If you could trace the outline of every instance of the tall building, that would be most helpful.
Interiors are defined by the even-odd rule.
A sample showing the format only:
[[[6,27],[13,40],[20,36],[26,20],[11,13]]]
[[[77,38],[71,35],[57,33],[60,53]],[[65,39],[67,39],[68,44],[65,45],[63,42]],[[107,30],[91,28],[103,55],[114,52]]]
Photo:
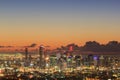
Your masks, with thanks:
[[[76,66],[77,67],[79,67],[81,64],[81,56],[77,55],[75,56]]]
[[[94,66],[98,66],[98,57],[99,56],[95,55],[93,57],[94,62],[93,60]]]
[[[102,66],[104,65],[104,56],[102,54],[99,59],[100,61],[99,60],[99,65]]]
[[[27,61],[28,57],[28,48],[25,48],[25,58]]]
[[[40,46],[39,49],[39,57],[40,63],[39,61],[40,68],[44,68],[45,64],[44,57],[44,46]]]
[[[56,55],[50,55],[50,67],[53,67],[57,65],[57,59]]]
[[[24,66],[27,66],[25,67],[29,66],[29,61],[28,52],[28,48],[26,46],[25,51],[25,62]]]
[[[94,62],[93,58],[93,55],[91,54],[89,54],[88,57],[89,66],[93,65],[93,60]]]

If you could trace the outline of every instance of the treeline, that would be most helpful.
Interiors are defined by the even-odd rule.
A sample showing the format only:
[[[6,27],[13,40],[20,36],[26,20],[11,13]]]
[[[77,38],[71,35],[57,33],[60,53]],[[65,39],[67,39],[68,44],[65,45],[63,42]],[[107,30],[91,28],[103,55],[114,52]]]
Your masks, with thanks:
[[[120,52],[120,43],[117,41],[110,41],[106,44],[101,44],[95,41],[90,41],[86,42],[84,46],[79,46],[73,43],[74,44],[69,44],[66,46],[60,46],[62,47],[57,49],[60,49],[65,50],[69,50],[70,46],[72,46],[73,50],[87,51],[98,52]]]

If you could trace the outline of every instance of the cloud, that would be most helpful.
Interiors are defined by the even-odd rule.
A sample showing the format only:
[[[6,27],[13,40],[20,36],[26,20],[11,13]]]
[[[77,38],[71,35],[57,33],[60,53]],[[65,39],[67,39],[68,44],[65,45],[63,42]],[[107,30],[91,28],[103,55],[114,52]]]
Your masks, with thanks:
[[[35,43],[33,43],[29,46],[27,47],[36,47],[38,45]]]
[[[4,46],[0,45],[0,48],[11,48],[15,46]]]
[[[0,48],[4,48],[6,46],[0,46]]]

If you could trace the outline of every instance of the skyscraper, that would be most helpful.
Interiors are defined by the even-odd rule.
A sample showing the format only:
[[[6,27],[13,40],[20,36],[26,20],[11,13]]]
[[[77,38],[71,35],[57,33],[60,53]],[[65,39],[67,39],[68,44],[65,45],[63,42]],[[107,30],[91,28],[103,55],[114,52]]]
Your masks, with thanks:
[[[44,61],[44,46],[40,46],[39,49],[39,55],[40,63],[39,61],[40,68],[44,68],[44,64],[45,66]]]
[[[27,61],[28,57],[28,48],[26,46],[25,51],[25,58]]]

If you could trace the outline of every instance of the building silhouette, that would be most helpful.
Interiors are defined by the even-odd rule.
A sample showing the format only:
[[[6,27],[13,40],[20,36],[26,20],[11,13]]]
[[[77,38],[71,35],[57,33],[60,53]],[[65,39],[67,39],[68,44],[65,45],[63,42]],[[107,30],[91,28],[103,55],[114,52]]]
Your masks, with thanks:
[[[44,46],[40,46],[39,49],[39,61],[40,59],[39,64],[40,68],[44,68],[45,66],[45,62],[44,55],[45,57],[44,52]]]

